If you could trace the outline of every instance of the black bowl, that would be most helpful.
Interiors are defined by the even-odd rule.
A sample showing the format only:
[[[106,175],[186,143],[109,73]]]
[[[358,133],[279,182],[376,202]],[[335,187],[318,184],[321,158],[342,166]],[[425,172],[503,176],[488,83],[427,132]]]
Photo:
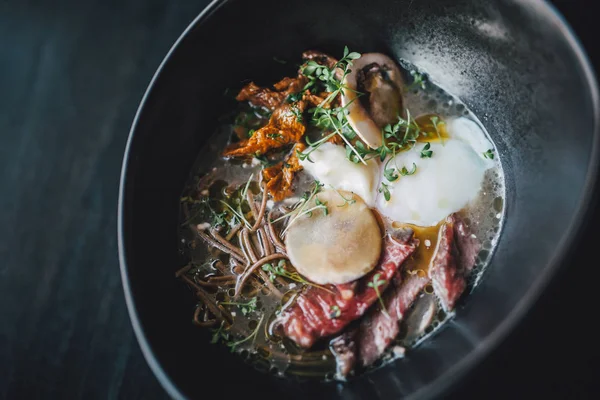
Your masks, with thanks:
[[[230,397],[249,394],[253,390],[267,397],[369,398],[426,397],[440,393],[479,362],[521,319],[563,261],[581,227],[589,202],[598,162],[598,90],[584,53],[564,21],[545,2],[512,0],[500,1],[423,1],[355,0],[290,2],[278,0],[232,1],[214,1],[187,29],[168,54],[149,87],[133,123],[124,162],[119,203],[119,245],[123,283],[133,326],[147,361],[169,394],[177,398],[196,398],[217,385]],[[450,92],[458,96],[478,115],[498,146],[507,180],[506,217],[503,233],[484,279],[457,313],[456,319],[429,341],[409,353],[407,357],[347,384],[300,383],[276,378],[254,370],[223,347],[209,344],[210,333],[191,325],[192,297],[174,275],[174,271],[186,262],[177,251],[179,196],[201,147],[218,124],[217,117],[227,110],[222,92],[229,87],[237,87],[248,78],[264,84],[291,73],[296,67],[273,62],[272,57],[296,61],[303,50],[313,48],[339,54],[345,44],[358,52],[379,51],[414,62]]]

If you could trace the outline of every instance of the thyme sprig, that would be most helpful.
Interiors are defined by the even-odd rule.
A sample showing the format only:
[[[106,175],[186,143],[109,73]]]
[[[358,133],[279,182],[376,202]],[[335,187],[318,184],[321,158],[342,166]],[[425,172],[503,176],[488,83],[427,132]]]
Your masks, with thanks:
[[[389,317],[387,310],[383,301],[379,287],[387,283],[387,281],[383,279],[380,279],[381,275],[380,273],[375,273],[372,279],[372,280],[367,283],[367,286],[373,288],[376,293],[381,306],[383,312]]]
[[[227,347],[229,347],[232,352],[235,351],[238,346],[252,339],[253,343],[256,338],[259,330],[261,326],[265,316],[265,314],[263,314],[258,322],[256,327],[251,334],[244,338],[240,340],[236,341],[227,341],[226,343]]]
[[[352,193],[351,197],[348,199],[343,196],[333,185],[329,185],[344,201],[344,203],[340,205],[337,205],[337,207],[343,207],[346,205],[351,205],[355,203],[356,203],[356,199],[354,199],[354,193]]]
[[[330,292],[330,290],[325,287],[309,281],[305,279],[296,271],[291,272],[286,269],[287,262],[282,259],[276,265],[269,263],[267,263],[262,266],[262,270],[268,273],[269,278],[272,282],[279,276],[286,278],[295,282],[311,286],[317,287]]]
[[[221,302],[218,304],[225,305],[235,306],[239,307],[243,315],[246,315],[257,310],[257,298],[255,297],[246,302]]]
[[[290,218],[290,219],[286,227],[281,233],[281,237],[284,237],[287,230],[297,219],[304,215],[312,216],[313,211],[321,209],[326,216],[329,211],[325,202],[321,202],[318,198],[315,201],[315,206],[307,208],[308,204],[312,201],[324,185],[315,179],[315,181],[312,190],[304,194],[299,202],[294,209],[287,213],[270,222],[275,223],[286,218]]]
[[[310,154],[318,148],[321,144],[330,139],[336,134],[344,141],[347,147],[357,160],[366,164],[361,154],[350,141],[354,139],[356,135],[347,118],[350,103],[342,107],[331,107],[332,103],[338,96],[342,95],[344,90],[353,91],[359,96],[362,94],[342,83],[350,72],[353,61],[361,57],[359,52],[350,52],[347,46],[345,46],[342,58],[329,68],[314,61],[309,61],[301,67],[301,73],[306,76],[309,80],[304,89],[316,93],[324,91],[330,94],[317,106],[308,110],[313,125],[324,130],[334,131],[333,133],[314,143],[309,143],[309,149],[303,153],[298,152],[299,159],[311,161]]]

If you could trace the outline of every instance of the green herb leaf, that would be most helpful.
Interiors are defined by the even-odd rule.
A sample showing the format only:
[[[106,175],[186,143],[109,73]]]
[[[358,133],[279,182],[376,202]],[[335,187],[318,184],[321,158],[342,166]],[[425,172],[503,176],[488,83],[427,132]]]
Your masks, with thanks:
[[[416,71],[413,70],[409,72],[413,78],[413,82],[408,86],[408,89],[419,88],[423,89],[424,91],[426,88],[426,84],[427,78],[422,74]]]
[[[390,182],[396,181],[399,177],[400,176],[396,173],[396,169],[392,167],[393,168],[388,168],[388,165],[393,158],[394,157],[390,157],[386,163],[384,167],[384,177]]]
[[[302,98],[302,93],[300,92],[296,93],[293,93],[288,95],[286,99],[286,102],[290,103],[294,103],[300,101]]]
[[[315,197],[315,203],[317,206],[318,207],[322,208],[323,210],[324,215],[327,216],[328,214],[327,202],[323,202],[317,197]]]
[[[224,321],[222,321],[218,329],[213,329],[213,334],[211,340],[211,344],[216,344],[219,340],[223,339],[224,340],[229,340],[229,334],[225,332],[224,331]]]
[[[218,304],[224,305],[228,305],[235,306],[239,307],[243,315],[246,315],[254,311],[256,311],[257,307],[257,298],[255,297],[253,298],[247,302],[243,303],[237,302],[221,302]]]
[[[494,157],[493,149],[488,149],[487,151],[483,153],[483,155],[485,158],[492,159],[493,161]]]
[[[341,311],[338,305],[332,305],[330,308],[330,319],[335,319],[340,317],[341,315]]]
[[[400,171],[400,174],[403,176],[413,175],[416,172],[417,168],[416,164],[414,162],[412,167],[413,168],[409,171],[404,165]]]
[[[230,349],[232,352],[241,344],[246,342],[250,340],[255,341],[256,337],[264,319],[264,313],[263,315],[257,324],[257,325],[253,332],[248,336],[247,337],[235,342],[231,341],[227,342],[226,344]]]
[[[422,158],[431,158],[433,154],[433,151],[429,150],[431,146],[429,142],[428,141],[422,150],[421,149],[420,156]]]
[[[263,271],[268,272],[270,281],[274,281],[277,276],[280,276],[299,283],[320,288],[326,291],[330,292],[330,290],[320,285],[305,280],[297,271],[291,272],[285,268],[287,264],[285,260],[281,260],[275,268],[272,264],[268,263],[262,266]]]
[[[443,143],[443,139],[440,133],[439,128],[440,125],[444,125],[445,123],[444,121],[440,121],[438,116],[431,116],[430,119],[433,125],[439,140]]]
[[[390,201],[391,195],[387,184],[383,183],[380,185],[382,185],[379,190],[379,193],[383,193],[384,197],[386,201]]]
[[[380,279],[381,275],[380,273],[375,273],[371,281],[368,282],[367,286],[374,289],[376,293],[381,306],[383,312],[389,317],[387,310],[383,301],[379,287],[386,284],[387,282],[386,280],[382,279]]]
[[[352,192],[352,197],[348,199],[343,196],[334,186],[330,185],[330,186],[344,201],[344,203],[340,205],[337,205],[337,207],[342,207],[348,204],[349,205],[356,203],[356,200],[354,199],[354,195]]]

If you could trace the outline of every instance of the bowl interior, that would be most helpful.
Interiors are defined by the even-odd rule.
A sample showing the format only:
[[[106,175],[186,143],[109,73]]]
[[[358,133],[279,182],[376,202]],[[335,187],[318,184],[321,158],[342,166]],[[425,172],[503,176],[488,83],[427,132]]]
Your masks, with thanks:
[[[476,361],[526,309],[560,260],[577,227],[589,188],[588,171],[595,165],[597,96],[595,83],[583,57],[562,21],[541,1],[416,1],[358,0],[285,2],[276,0],[232,1],[217,2],[195,22],[168,57],[150,87],[133,126],[122,181],[120,243],[124,283],[134,326],[151,366],[172,396],[199,397],[219,384],[228,395],[245,395],[251,386],[265,393],[296,397],[343,398],[382,398],[434,393],[450,383]],[[507,181],[506,220],[499,244],[483,280],[457,313],[456,319],[429,341],[409,352],[406,358],[345,385],[291,382],[257,372],[221,346],[210,345],[210,332],[192,326],[193,296],[173,275],[187,260],[177,252],[179,197],[197,155],[218,124],[217,117],[229,111],[223,93],[226,88],[238,88],[248,79],[264,85],[295,72],[301,52],[314,47],[339,56],[345,44],[358,52],[377,51],[408,60],[427,72],[431,79],[462,99],[481,120],[498,146]],[[285,66],[273,61],[273,57],[293,61]]]

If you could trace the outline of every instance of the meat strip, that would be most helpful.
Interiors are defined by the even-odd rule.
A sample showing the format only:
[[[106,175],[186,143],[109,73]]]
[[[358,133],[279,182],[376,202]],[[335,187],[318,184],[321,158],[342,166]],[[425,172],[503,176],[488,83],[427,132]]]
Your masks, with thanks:
[[[340,379],[344,379],[353,369],[356,361],[357,349],[356,338],[357,340],[358,329],[354,327],[347,330],[340,335],[331,340],[329,347],[336,360],[336,376]]]
[[[327,290],[317,287],[311,287],[297,297],[296,302],[282,313],[276,323],[283,334],[304,348],[310,348],[318,339],[336,334],[351,322],[363,315],[366,311],[378,298],[378,293],[383,294],[401,264],[411,255],[417,246],[412,239],[412,229],[408,235],[406,230],[400,230],[393,235],[386,236],[382,258],[378,265],[368,274],[359,280],[341,285],[329,285]],[[368,283],[382,281],[381,285],[374,287]]]
[[[436,251],[430,266],[429,273],[435,293],[446,311],[453,310],[457,301],[466,288],[466,278],[473,267],[480,248],[480,243],[470,232],[463,220],[456,214],[451,214],[440,229],[439,237]]]
[[[399,282],[401,274],[399,272],[395,278],[394,287],[389,290],[384,297],[384,302],[387,314],[379,307],[374,307],[361,322],[358,337],[359,360],[363,366],[368,366],[378,359],[397,336],[399,332],[399,323],[403,318],[406,312],[411,306],[421,292],[430,281],[429,277],[422,277],[415,275],[411,275],[403,282]]]

